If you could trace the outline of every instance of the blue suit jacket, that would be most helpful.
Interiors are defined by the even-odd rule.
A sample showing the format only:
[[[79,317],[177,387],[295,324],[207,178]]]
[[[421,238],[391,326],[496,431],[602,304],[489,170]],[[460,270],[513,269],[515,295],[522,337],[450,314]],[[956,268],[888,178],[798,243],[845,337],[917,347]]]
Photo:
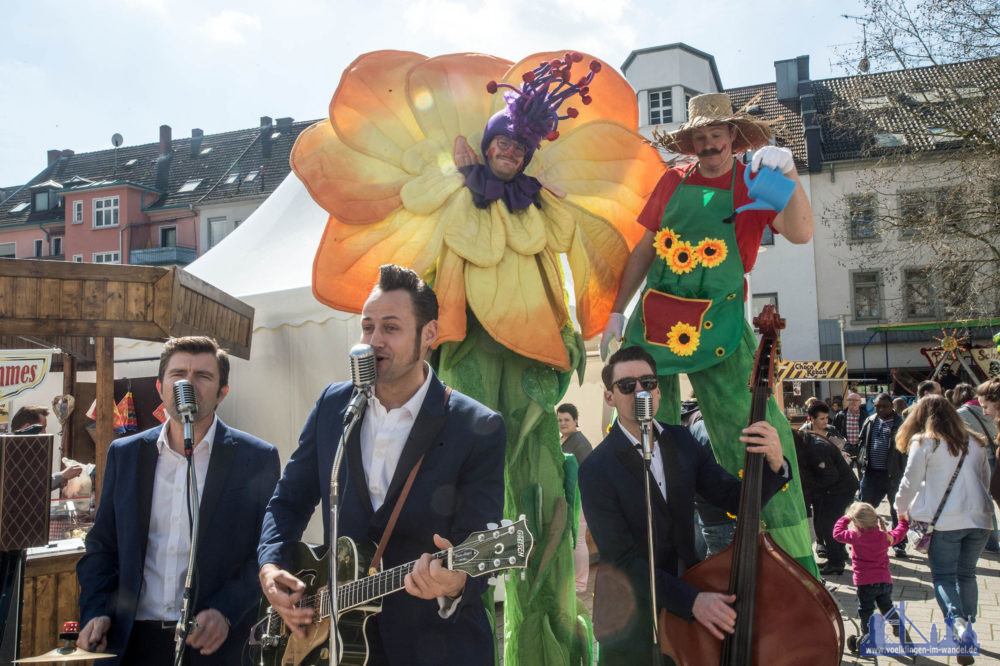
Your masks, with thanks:
[[[431,535],[437,533],[458,545],[473,531],[485,529],[486,523],[500,521],[504,492],[503,477],[506,437],[501,416],[454,390],[446,407],[444,385],[434,376],[423,404],[404,447],[382,506],[373,512],[360,452],[360,422],[351,433],[340,472],[339,535],[378,543],[409,472],[421,455],[425,455],[383,556],[385,569],[417,559],[423,553],[437,551]],[[272,562],[286,569],[290,564],[290,546],[299,539],[316,505],[322,503],[325,536],[329,534],[329,483],[335,451],[343,429],[343,419],[353,388],[349,382],[328,385],[320,397],[301,434],[299,446],[287,464],[265,516],[259,551],[259,566]],[[384,598],[377,620],[383,650],[391,664],[484,664],[493,662],[493,633],[480,597],[488,585],[484,578],[469,578],[459,607],[447,621],[438,616],[438,601],[418,599],[401,590]]]
[[[280,474],[280,460],[276,448],[246,433],[228,427],[219,420],[200,503],[199,546],[196,568],[197,595],[193,607],[195,614],[210,607],[220,611],[231,623],[229,636],[217,652],[209,657],[191,654],[190,664],[236,664],[260,599],[256,560],[256,548],[265,507]],[[93,617],[106,615],[113,619],[108,637],[108,651],[121,655],[128,641],[139,600],[148,537],[155,468],[158,458],[157,441],[162,425],[133,436],[114,441],[109,449],[101,498],[93,527],[86,538],[86,552],[76,567],[80,586],[81,628]]]
[[[596,573],[594,619],[595,634],[601,642],[619,650],[646,651],[651,644],[651,629],[645,498],[643,478],[644,466],[640,450],[635,448],[616,423],[608,435],[580,467],[579,478],[583,510],[600,555],[600,564]],[[680,578],[680,574],[698,561],[694,546],[694,498],[697,493],[714,505],[735,514],[739,504],[740,482],[717,463],[710,448],[701,446],[684,427],[661,424],[664,428],[657,445],[661,447],[668,501],[664,499],[651,479],[653,508],[655,575],[658,606],[688,620],[693,620],[691,609],[699,590]],[[762,493],[765,502],[786,483],[787,479],[773,472],[765,465]]]

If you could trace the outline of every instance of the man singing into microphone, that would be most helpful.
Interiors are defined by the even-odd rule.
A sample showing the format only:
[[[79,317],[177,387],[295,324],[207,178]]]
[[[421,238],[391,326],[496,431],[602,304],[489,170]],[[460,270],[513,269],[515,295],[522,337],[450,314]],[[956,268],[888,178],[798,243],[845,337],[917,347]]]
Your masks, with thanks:
[[[635,392],[646,391],[653,395],[649,415],[656,413],[660,399],[655,360],[640,346],[630,346],[611,355],[602,371],[605,402],[617,410],[618,417],[608,435],[579,468],[579,481],[584,512],[601,557],[595,583],[594,632],[601,645],[599,666],[624,666],[673,664],[652,645],[653,623],[650,606],[646,512],[640,427],[635,408]],[[694,497],[696,493],[715,505],[735,514],[739,503],[740,482],[719,466],[709,449],[700,445],[685,428],[652,421],[651,495],[653,516],[656,598],[658,606],[689,621],[698,621],[720,640],[735,627],[736,613],[729,605],[735,597],[699,590],[681,579],[679,575],[698,561],[694,546]],[[743,428],[741,439],[748,451],[766,455],[762,489],[764,503],[790,479],[790,468],[783,457],[777,430],[764,420]]]
[[[187,639],[185,664],[201,666],[238,664],[260,596],[256,575],[256,548],[264,512],[281,470],[277,449],[262,440],[227,426],[214,413],[228,392],[229,357],[212,338],[194,336],[168,339],[160,357],[157,388],[169,418],[165,424],[111,443],[108,453],[101,499],[77,572],[81,587],[79,648],[117,654],[118,658],[100,663],[141,666],[164,666],[174,663],[175,629],[180,613],[191,542],[187,502],[187,460],[184,455],[185,430],[180,411],[193,411],[193,457],[200,501],[199,530],[192,610],[194,627]],[[195,404],[176,405],[174,384],[184,379],[194,388]]]
[[[493,633],[481,597],[488,582],[445,568],[428,554],[461,542],[468,534],[500,520],[503,503],[503,472],[506,436],[502,417],[459,392],[446,390],[424,359],[438,337],[438,302],[434,291],[411,270],[386,264],[362,311],[362,342],[373,347],[377,369],[374,394],[347,442],[339,477],[339,534],[360,541],[379,542],[412,468],[421,462],[385,549],[383,570],[417,560],[412,572],[405,577],[405,589],[382,599],[382,612],[368,621],[366,629],[370,653],[366,664],[398,666],[424,664],[490,664],[494,662]],[[305,592],[304,583],[290,573],[292,550],[317,504],[321,501],[327,542],[330,534],[329,486],[334,457],[354,387],[348,381],[327,386],[304,426],[298,447],[287,464],[266,512],[259,551],[260,580],[265,596],[298,638],[304,639],[313,621],[312,609],[294,608]]]

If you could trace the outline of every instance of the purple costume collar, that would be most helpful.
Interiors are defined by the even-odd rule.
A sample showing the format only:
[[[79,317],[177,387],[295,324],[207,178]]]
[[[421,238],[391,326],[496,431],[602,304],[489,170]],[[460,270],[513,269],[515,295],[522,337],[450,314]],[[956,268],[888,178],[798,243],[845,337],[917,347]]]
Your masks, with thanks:
[[[540,208],[540,203],[537,196],[542,187],[540,183],[536,178],[519,173],[509,181],[504,181],[496,177],[486,165],[478,164],[459,168],[460,172],[465,176],[465,184],[472,193],[473,201],[477,208],[484,209],[493,201],[502,200],[510,212],[527,209],[532,204]]]

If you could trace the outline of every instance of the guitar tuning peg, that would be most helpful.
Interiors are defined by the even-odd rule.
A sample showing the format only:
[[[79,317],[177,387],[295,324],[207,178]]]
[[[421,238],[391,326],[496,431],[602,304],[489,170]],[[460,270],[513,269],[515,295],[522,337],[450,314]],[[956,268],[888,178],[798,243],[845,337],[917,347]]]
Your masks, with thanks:
[[[499,581],[498,580],[495,576],[490,576],[487,580],[488,585],[492,586],[496,586],[497,585]]]
[[[498,528],[498,524],[494,522],[488,522],[486,526],[488,530],[493,530]]]
[[[522,582],[526,580],[526,572],[523,568],[520,573],[520,578]]]
[[[519,515],[518,521],[521,521],[526,519],[526,514],[523,513]]]
[[[500,524],[502,527],[506,527],[512,525],[513,523],[511,520],[507,519],[503,519]]]

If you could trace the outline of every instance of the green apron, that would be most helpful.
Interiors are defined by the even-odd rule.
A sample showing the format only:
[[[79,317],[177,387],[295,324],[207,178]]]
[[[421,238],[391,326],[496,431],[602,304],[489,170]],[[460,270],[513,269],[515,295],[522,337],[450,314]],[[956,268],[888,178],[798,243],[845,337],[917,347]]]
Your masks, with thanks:
[[[674,192],[663,213],[660,230],[654,243],[656,253],[639,306],[629,321],[625,334],[625,345],[641,345],[655,358],[659,375],[696,372],[714,366],[732,353],[738,346],[742,338],[744,317],[743,280],[744,271],[735,233],[733,191],[736,169],[734,160],[729,190],[685,183],[694,169],[686,175]]]

